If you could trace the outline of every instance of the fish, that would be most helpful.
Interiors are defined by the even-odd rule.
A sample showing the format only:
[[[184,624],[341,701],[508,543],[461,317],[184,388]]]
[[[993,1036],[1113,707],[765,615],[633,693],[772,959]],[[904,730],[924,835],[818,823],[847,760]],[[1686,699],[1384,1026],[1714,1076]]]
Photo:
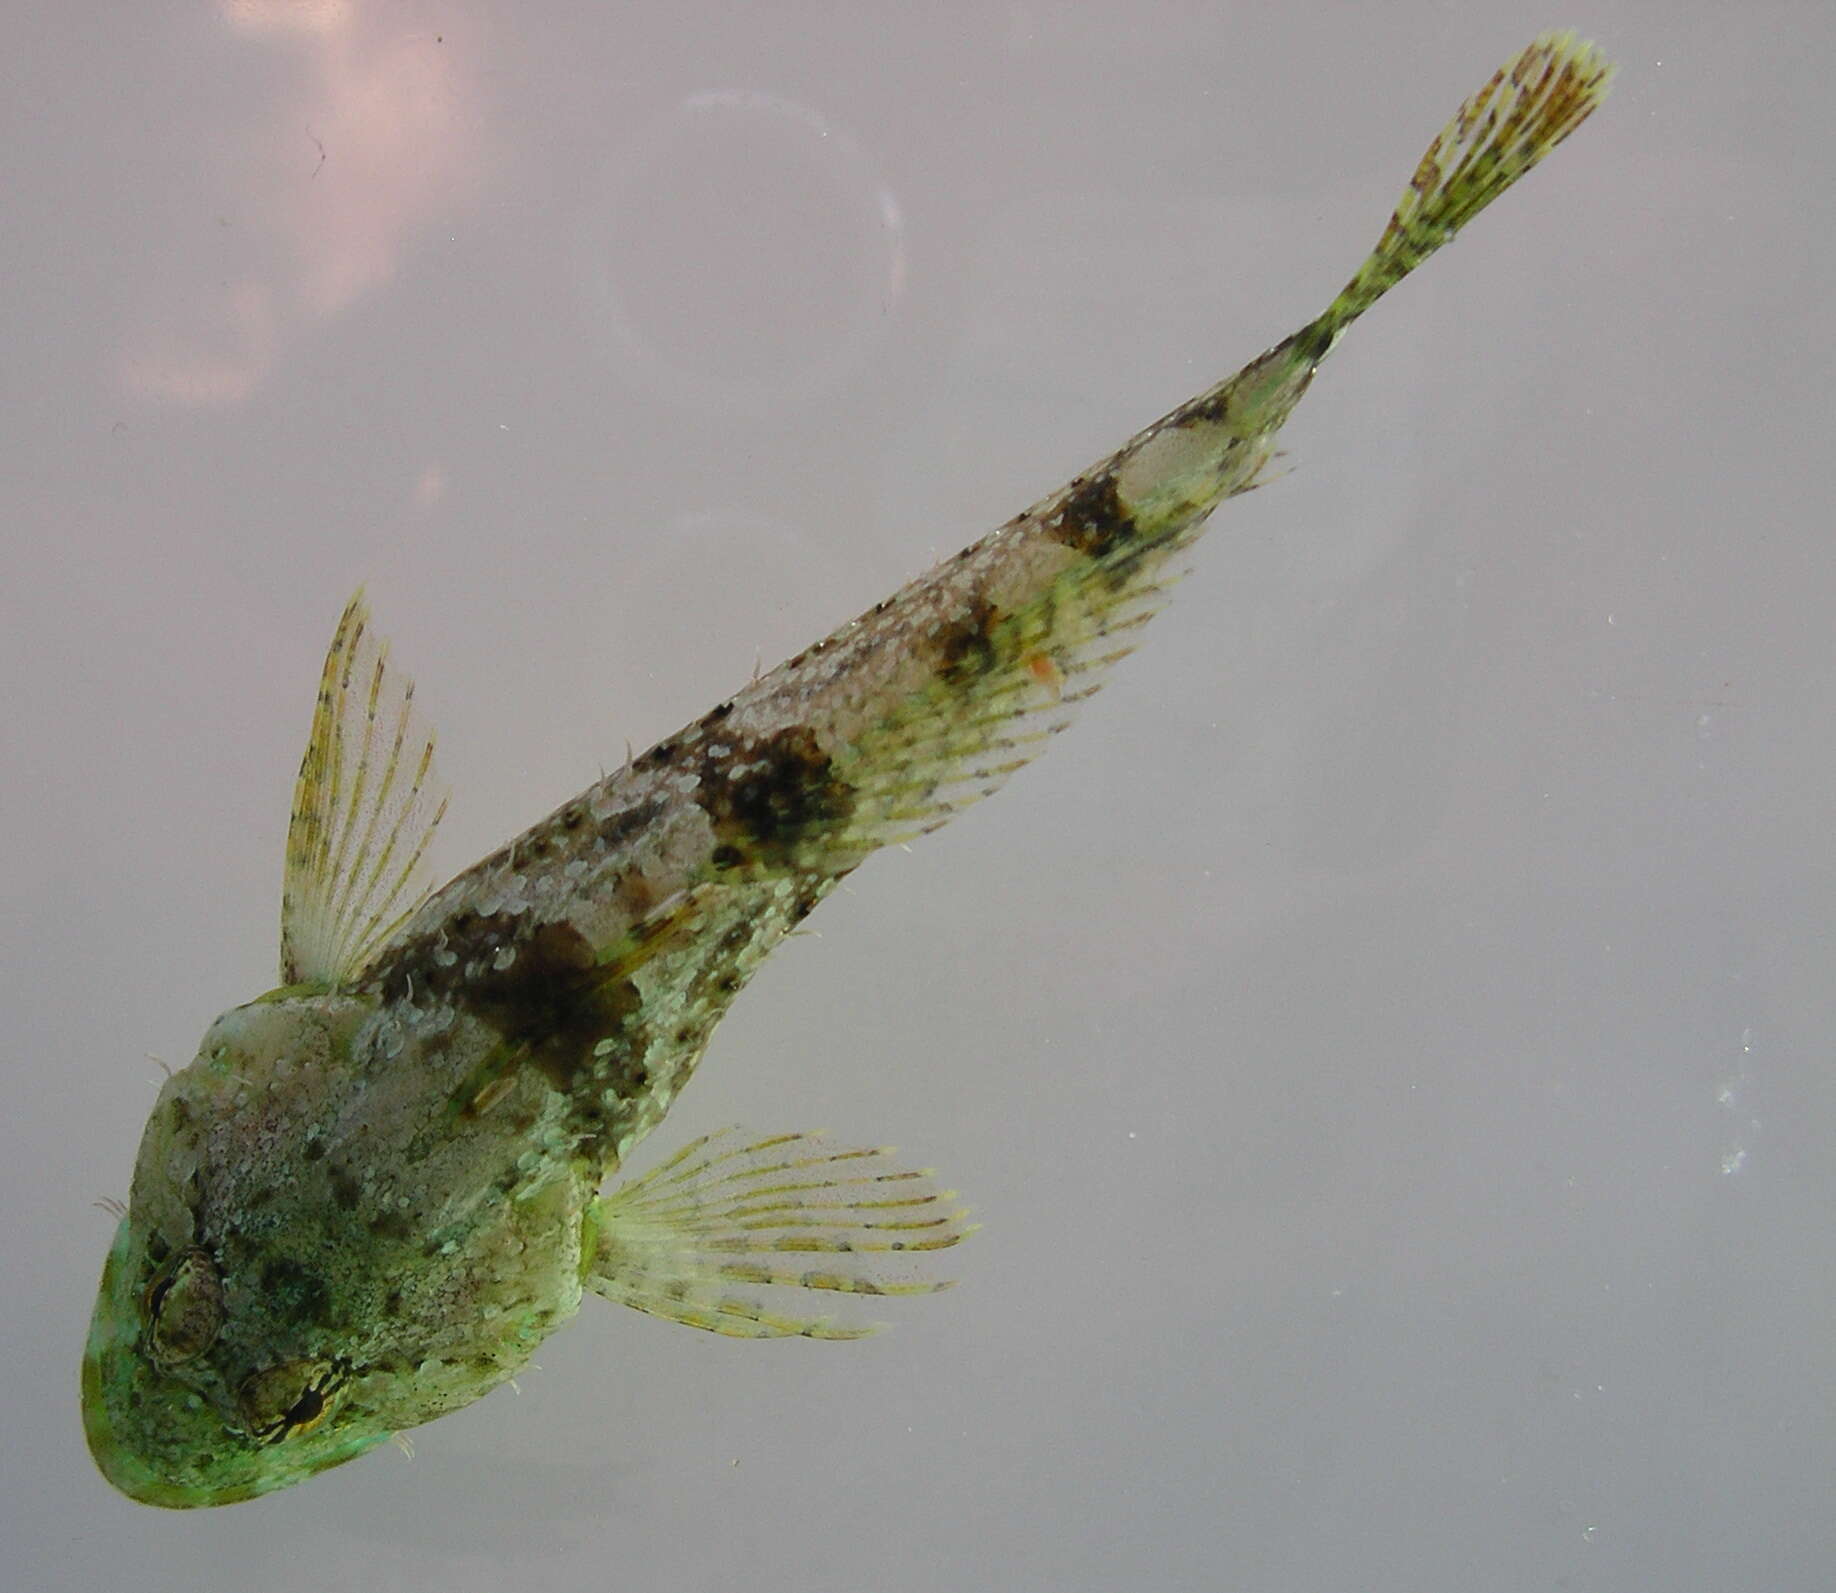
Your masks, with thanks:
[[[804,1302],[934,1292],[933,1259],[973,1230],[954,1194],[886,1149],[733,1128],[695,1140],[642,1176],[619,1182],[620,1166],[681,1093],[719,1020],[766,956],[875,850],[930,832],[1001,786],[1069,723],[1164,605],[1213,509],[1266,480],[1279,432],[1348,326],[1589,117],[1615,71],[1593,45],[1564,32],[1543,34],[1497,70],[1432,141],[1370,255],[1320,315],[1029,508],[625,764],[438,890],[427,890],[426,847],[446,807],[430,729],[358,593],[339,619],[320,680],[285,843],[278,987],[221,1015],[154,1103],[100,1283],[80,1373],[85,1436],[102,1476],[131,1500],[168,1508],[224,1506],[288,1487],[471,1402],[513,1377],[590,1292],[682,1324],[740,1338],[852,1338],[868,1328]]]

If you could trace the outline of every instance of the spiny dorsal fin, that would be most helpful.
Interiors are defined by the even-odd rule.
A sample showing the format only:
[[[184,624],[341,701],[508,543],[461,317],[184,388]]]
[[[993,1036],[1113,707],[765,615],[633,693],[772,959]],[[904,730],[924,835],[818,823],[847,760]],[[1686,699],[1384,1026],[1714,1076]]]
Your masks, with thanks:
[[[729,1128],[694,1141],[658,1167],[597,1202],[598,1233],[586,1283],[605,1297],[662,1317],[733,1337],[860,1338],[878,1325],[787,1314],[772,1305],[777,1290],[800,1289],[859,1295],[934,1293],[950,1284],[900,1269],[900,1260],[955,1245],[974,1229],[951,1191],[939,1188],[929,1171],[902,1169],[890,1161],[887,1148],[836,1148],[814,1134],[788,1133],[756,1139],[740,1128]],[[814,1266],[792,1258],[821,1257]]]
[[[414,708],[412,681],[388,667],[386,646],[375,637],[361,589],[345,608],[326,658],[308,741],[295,788],[285,860],[280,978],[283,984],[345,984],[363,970],[381,944],[427,892],[420,864],[447,802],[433,771],[434,737]]]

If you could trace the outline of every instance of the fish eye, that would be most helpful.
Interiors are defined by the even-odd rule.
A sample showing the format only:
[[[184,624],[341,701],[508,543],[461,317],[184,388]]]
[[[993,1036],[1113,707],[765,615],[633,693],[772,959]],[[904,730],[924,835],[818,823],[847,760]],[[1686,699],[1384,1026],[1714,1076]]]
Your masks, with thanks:
[[[264,1443],[275,1443],[316,1429],[334,1407],[338,1396],[348,1378],[348,1372],[338,1363],[311,1359],[289,1361],[255,1372],[244,1380],[237,1397],[251,1436]]]
[[[204,1353],[215,1340],[223,1322],[223,1290],[215,1263],[205,1250],[193,1248],[182,1253],[148,1288],[144,1303],[150,1352],[160,1364],[170,1366],[187,1362]]]

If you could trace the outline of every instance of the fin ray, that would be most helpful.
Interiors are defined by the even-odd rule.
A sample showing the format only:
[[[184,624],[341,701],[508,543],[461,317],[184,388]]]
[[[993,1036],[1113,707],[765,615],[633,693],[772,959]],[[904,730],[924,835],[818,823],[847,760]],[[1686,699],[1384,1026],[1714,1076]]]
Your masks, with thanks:
[[[1614,70],[1596,48],[1568,33],[1546,33],[1521,50],[1469,97],[1429,145],[1373,251],[1324,313],[1236,373],[1174,410],[1025,512],[735,696],[721,730],[765,737],[789,724],[814,730],[850,800],[820,805],[757,871],[789,868],[829,878],[846,872],[879,847],[934,829],[999,787],[1042,748],[1133,646],[1186,570],[1184,555],[1218,504],[1265,481],[1280,428],[1308,388],[1318,364],[1353,320],[1530,170],[1590,115],[1607,92]]]
[[[1331,339],[1530,170],[1592,114],[1606,94],[1616,70],[1591,42],[1579,40],[1571,30],[1543,33],[1495,72],[1488,82],[1467,98],[1426,150],[1374,250],[1321,319]]]
[[[950,1284],[898,1266],[900,1260],[951,1247],[973,1230],[952,1192],[938,1187],[931,1172],[896,1166],[886,1148],[832,1148],[811,1133],[755,1138],[734,1127],[701,1138],[597,1202],[597,1235],[587,1285],[610,1299],[670,1320],[735,1337],[855,1338],[875,1329],[831,1315],[803,1315],[776,1304],[777,1291],[802,1290],[836,1295],[889,1296],[937,1292]],[[789,1258],[822,1256],[821,1265],[801,1266]]]
[[[427,895],[424,861],[429,842],[447,807],[434,767],[434,737],[415,707],[413,682],[389,667],[387,648],[375,636],[361,589],[345,607],[326,658],[306,749],[296,782],[287,839],[282,906],[281,983],[342,985],[360,975],[389,937]]]

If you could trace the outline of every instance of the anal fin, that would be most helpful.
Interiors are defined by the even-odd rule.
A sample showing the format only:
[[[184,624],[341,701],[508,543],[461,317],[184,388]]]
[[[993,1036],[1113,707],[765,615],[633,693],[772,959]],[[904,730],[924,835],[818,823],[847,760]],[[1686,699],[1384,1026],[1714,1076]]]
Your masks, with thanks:
[[[974,1229],[951,1191],[939,1187],[930,1172],[898,1167],[885,1148],[839,1148],[812,1134],[791,1133],[758,1138],[734,1127],[698,1139],[653,1170],[596,1202],[597,1232],[586,1284],[607,1298],[677,1322],[734,1337],[859,1338],[880,1325],[798,1313],[792,1289],[855,1296],[920,1294],[950,1287],[911,1265],[931,1252],[953,1246]]]

